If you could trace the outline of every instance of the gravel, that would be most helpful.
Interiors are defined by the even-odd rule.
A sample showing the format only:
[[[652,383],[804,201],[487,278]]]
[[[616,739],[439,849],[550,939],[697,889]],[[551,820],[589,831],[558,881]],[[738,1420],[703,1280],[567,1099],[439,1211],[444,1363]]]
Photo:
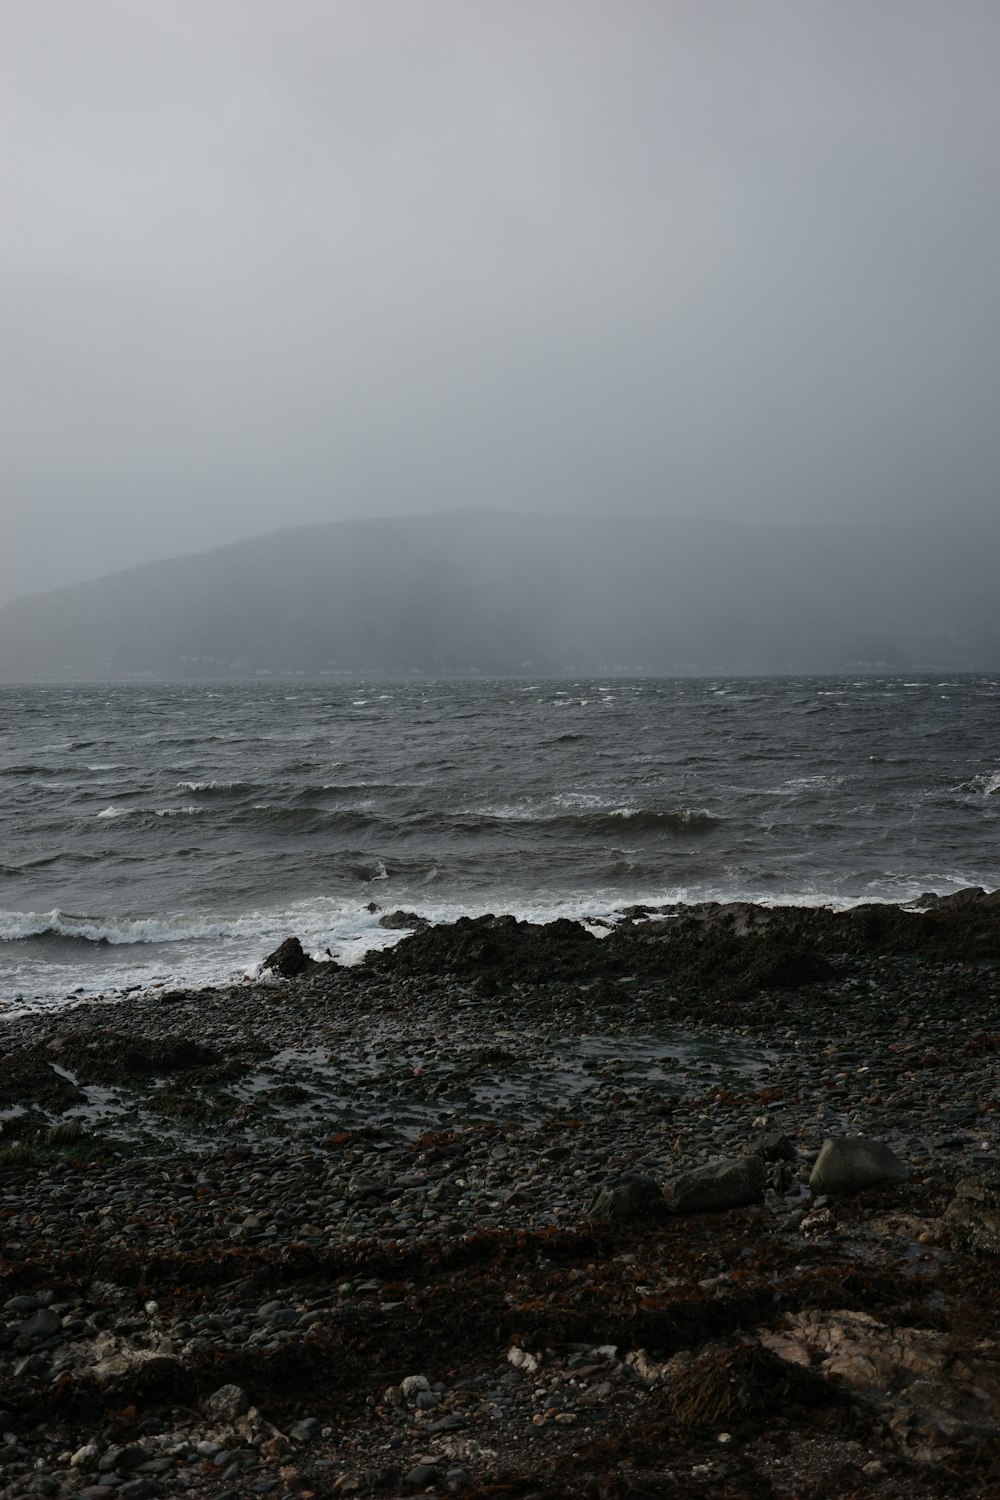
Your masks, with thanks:
[[[582,1439],[626,1427],[660,1387],[642,1378],[631,1347],[599,1336],[627,1314],[573,1321],[568,1302],[542,1342],[525,1286],[503,1295],[488,1338],[454,1290],[451,1359],[428,1333],[426,1367],[404,1365],[419,1350],[430,1282],[460,1275],[484,1307],[529,1252],[545,1285],[629,1288],[629,1312],[677,1294],[729,1308],[761,1243],[840,1266],[885,1255],[923,1276],[952,1274],[955,1257],[939,1227],[946,1197],[959,1179],[996,1161],[999,1125],[997,979],[991,966],[884,955],[841,959],[834,979],[702,1016],[671,994],[669,979],[644,976],[600,984],[510,982],[485,993],[469,978],[319,970],[298,981],[187,993],[154,992],[3,1022],[5,1051],[64,1071],[82,1102],[36,1096],[31,1067],[0,1134],[0,1495],[245,1496],[275,1493],[464,1493],[513,1464],[543,1475],[538,1493],[574,1493],[567,1463]],[[754,1148],[771,1162],[763,1205],[722,1219],[611,1226],[593,1208],[626,1178],[657,1182]],[[860,1134],[881,1140],[907,1164],[911,1182],[863,1212],[812,1196],[807,1177],[825,1138]],[[870,1494],[921,1494],[916,1445],[897,1435],[884,1472],[866,1478]],[[706,1493],[747,1456],[721,1458],[715,1433],[710,1453],[679,1459],[669,1474],[691,1494]],[[162,1075],[129,1065],[134,1037],[175,1044],[194,1035],[205,1052]],[[579,1246],[561,1272],[545,1247]],[[837,1486],[858,1455],[841,1456],[828,1472]],[[753,1233],[732,1248],[744,1212],[755,1213]],[[702,1257],[695,1280],[682,1232]],[[479,1260],[493,1268],[476,1293]],[[708,1324],[690,1348],[711,1344]]]

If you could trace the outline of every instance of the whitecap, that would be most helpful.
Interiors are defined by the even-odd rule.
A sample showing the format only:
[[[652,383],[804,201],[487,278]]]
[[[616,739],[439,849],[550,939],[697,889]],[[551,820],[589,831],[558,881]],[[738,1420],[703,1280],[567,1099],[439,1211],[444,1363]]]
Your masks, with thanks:
[[[216,790],[231,790],[243,788],[248,783],[238,780],[209,779],[200,781],[184,781],[176,783],[177,789],[195,793]]]
[[[143,945],[241,937],[257,938],[261,929],[259,915],[228,918],[212,915],[179,914],[147,917],[110,914],[102,916],[72,914],[56,908],[48,912],[0,911],[0,940],[14,940],[48,936],[112,945]]]

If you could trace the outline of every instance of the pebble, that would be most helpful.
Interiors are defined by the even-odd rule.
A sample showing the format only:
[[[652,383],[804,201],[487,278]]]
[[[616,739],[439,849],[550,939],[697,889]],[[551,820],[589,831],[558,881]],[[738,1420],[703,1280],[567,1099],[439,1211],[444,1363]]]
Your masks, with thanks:
[[[626,1175],[661,1182],[766,1136],[767,1153],[790,1168],[788,1183],[766,1199],[811,1243],[838,1231],[837,1212],[810,1199],[804,1180],[825,1136],[864,1134],[883,1140],[917,1174],[937,1171],[952,1179],[1000,1146],[1000,1054],[989,1046],[963,1051],[970,1032],[994,1035],[995,993],[961,1021],[925,976],[904,1029],[887,1003],[913,967],[881,959],[863,961],[776,1026],[709,1023],[663,1013],[656,988],[637,980],[607,1012],[585,1011],[580,991],[515,986],[491,1006],[490,1047],[485,1049],[481,1012],[458,983],[415,985],[417,1001],[400,1006],[401,981],[368,984],[362,1026],[357,985],[304,984],[285,1006],[265,995],[252,1007],[246,991],[217,991],[164,1007],[155,995],[3,1023],[8,1042],[23,1048],[114,1027],[148,1034],[192,1030],[226,1057],[245,1059],[247,1071],[211,1086],[193,1081],[91,1089],[87,1129],[107,1139],[107,1152],[54,1152],[26,1170],[0,1169],[4,1254],[14,1269],[75,1252],[94,1257],[191,1255],[196,1250],[300,1255],[328,1245],[433,1248],[491,1228],[516,1231],[580,1226],[599,1188]],[[244,1351],[279,1353],[321,1336],[334,1308],[357,1307],[365,1317],[398,1307],[407,1293],[378,1277],[351,1273],[349,1260],[337,1279],[302,1301],[294,1287],[218,1298],[212,1310],[172,1312],[164,1295],[101,1278],[7,1298],[0,1313],[0,1367],[45,1381],[118,1357],[122,1347],[180,1364],[195,1354],[218,1357],[221,1372]],[[18,1434],[0,1470],[0,1495],[59,1493],[64,1481],[86,1500],[131,1500],[237,1484],[236,1494],[268,1494],[287,1485],[270,1466],[293,1441],[297,1464],[320,1439],[321,1420],[300,1410],[280,1434],[254,1413],[247,1389],[227,1382],[203,1399],[200,1411],[134,1443],[81,1433],[58,1462],[28,1421],[0,1411],[0,1430]],[[547,1378],[547,1364],[526,1348],[521,1362],[458,1394],[418,1367],[378,1397],[392,1419],[442,1441],[478,1422],[531,1429],[540,1441],[581,1424],[580,1392]],[[467,1474],[428,1457],[401,1470],[407,1488],[461,1487]],[[614,1371],[615,1353],[580,1349],[579,1356]],[[275,1095],[293,1084],[306,1096],[293,1102]]]

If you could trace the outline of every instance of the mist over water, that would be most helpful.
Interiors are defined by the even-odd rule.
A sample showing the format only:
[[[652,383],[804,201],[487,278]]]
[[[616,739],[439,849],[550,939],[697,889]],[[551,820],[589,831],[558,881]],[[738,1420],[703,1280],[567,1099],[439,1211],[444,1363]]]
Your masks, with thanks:
[[[1000,678],[963,677],[289,683],[0,688],[0,1009],[153,983],[216,982],[250,971],[280,939],[294,931],[308,948],[346,959],[400,936],[377,926],[380,912],[408,907],[436,921],[493,910],[531,918],[610,916],[631,903],[743,898],[808,902],[912,899],[924,891],[997,884],[1000,754],[994,738]]]

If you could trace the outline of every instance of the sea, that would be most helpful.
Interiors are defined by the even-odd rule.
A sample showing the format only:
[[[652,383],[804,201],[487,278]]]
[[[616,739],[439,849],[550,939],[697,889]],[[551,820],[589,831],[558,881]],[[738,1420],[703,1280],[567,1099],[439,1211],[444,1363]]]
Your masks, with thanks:
[[[841,906],[1000,884],[1000,675],[914,675],[907,677],[646,678],[362,681],[286,679],[236,683],[16,686],[0,687],[0,1013],[9,1014],[152,987],[201,986],[255,977],[268,952],[293,933],[310,953],[348,963],[402,935],[379,925],[380,916],[404,908],[437,923],[492,911],[541,922],[560,916],[606,924],[630,906],[732,899]]]

